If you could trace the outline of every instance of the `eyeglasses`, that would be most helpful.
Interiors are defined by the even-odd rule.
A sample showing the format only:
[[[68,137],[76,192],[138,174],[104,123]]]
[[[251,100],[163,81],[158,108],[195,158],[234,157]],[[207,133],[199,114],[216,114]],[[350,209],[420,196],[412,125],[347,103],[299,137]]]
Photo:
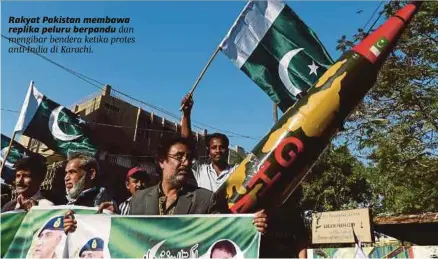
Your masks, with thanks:
[[[176,154],[174,155],[168,154],[167,156],[176,160],[181,163],[185,162],[186,161],[192,161],[193,159],[191,155],[186,154],[184,155],[180,154]]]

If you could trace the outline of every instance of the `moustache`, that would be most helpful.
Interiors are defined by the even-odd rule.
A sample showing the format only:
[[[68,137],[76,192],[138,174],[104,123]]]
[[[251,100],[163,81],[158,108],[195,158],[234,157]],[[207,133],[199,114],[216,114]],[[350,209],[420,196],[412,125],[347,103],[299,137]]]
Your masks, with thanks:
[[[180,173],[184,173],[184,174],[189,172],[190,170],[190,168],[184,167],[179,169],[178,169],[177,173],[179,174]]]

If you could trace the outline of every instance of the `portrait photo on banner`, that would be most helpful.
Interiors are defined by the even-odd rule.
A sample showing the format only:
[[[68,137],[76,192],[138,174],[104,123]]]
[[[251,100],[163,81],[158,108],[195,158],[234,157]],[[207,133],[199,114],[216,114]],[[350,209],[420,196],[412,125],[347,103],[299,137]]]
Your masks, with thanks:
[[[66,235],[64,234],[63,223],[63,216],[58,216],[50,218],[47,222],[46,221],[43,225],[33,236],[31,245],[28,251],[26,258],[64,258],[63,255],[66,243]]]

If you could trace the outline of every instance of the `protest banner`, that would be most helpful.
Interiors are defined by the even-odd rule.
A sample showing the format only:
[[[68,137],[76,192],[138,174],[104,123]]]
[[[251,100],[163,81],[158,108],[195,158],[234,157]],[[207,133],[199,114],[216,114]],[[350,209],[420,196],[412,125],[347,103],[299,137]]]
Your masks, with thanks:
[[[2,213],[0,214],[1,230],[1,257],[3,258],[8,249],[9,246],[14,238],[17,231],[23,220],[26,215],[26,211],[25,213],[24,210],[19,210],[21,211],[17,211]]]
[[[253,215],[194,215],[172,216],[124,216],[101,214],[95,214],[96,208],[64,206],[57,206],[50,209],[35,207],[28,212],[19,226],[15,225],[18,229],[1,257],[8,258],[82,258],[86,257],[105,258],[209,258],[219,250],[225,251],[234,258],[255,258],[259,257],[260,234],[252,224]],[[76,211],[77,228],[75,232],[65,235],[63,231],[63,215],[69,209]],[[2,233],[4,228],[12,229],[11,222],[2,221]]]

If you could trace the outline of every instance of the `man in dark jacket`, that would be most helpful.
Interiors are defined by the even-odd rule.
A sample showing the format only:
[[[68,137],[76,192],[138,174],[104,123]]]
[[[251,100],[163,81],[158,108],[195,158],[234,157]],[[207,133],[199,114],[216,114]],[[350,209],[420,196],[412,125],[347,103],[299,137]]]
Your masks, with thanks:
[[[184,214],[207,214],[212,213],[227,212],[228,210],[224,199],[218,200],[215,194],[205,189],[186,184],[188,178],[191,173],[192,155],[192,145],[190,140],[181,137],[169,140],[161,146],[158,152],[158,163],[162,170],[162,180],[159,184],[137,192],[131,200],[130,209],[130,215],[161,215]]]
[[[139,191],[132,197],[130,215],[172,215],[195,214],[204,214],[225,213],[229,212],[224,196],[219,198],[212,192],[206,189],[187,184],[192,168],[193,152],[192,154],[193,146],[189,139],[181,137],[177,137],[169,140],[162,145],[158,151],[158,162],[162,170],[162,180],[158,185]],[[262,211],[256,213],[254,217],[254,224],[258,231],[265,233],[267,226],[267,216],[263,209]]]
[[[94,157],[79,153],[75,153],[69,156],[65,171],[66,171],[65,178],[64,178],[68,202],[67,205],[75,205],[91,207],[96,207],[102,204],[103,202],[112,201],[105,188],[97,186],[97,177],[99,173],[99,169],[97,160]]]

